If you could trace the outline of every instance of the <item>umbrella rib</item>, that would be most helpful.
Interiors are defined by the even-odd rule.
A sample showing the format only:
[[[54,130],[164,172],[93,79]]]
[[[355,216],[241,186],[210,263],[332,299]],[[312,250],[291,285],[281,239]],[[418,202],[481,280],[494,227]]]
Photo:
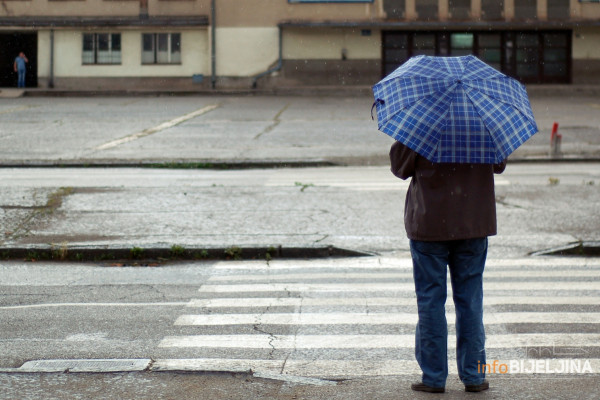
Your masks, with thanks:
[[[507,150],[505,144],[511,145],[512,143],[506,141],[504,142],[500,142],[497,136],[492,133],[488,126],[484,124],[486,130],[489,134],[491,139],[495,145],[496,161],[499,162],[508,156],[508,154],[499,154],[499,149]],[[527,121],[528,119],[521,110],[513,105],[496,99],[483,93],[479,92],[479,94],[488,98],[488,101],[495,106],[495,110],[499,110],[499,103],[509,107],[512,107],[517,114]],[[475,110],[484,122],[486,116],[481,111],[481,107],[474,107]],[[505,122],[512,124],[510,120],[509,115],[504,112],[499,112]],[[473,105],[478,101],[472,97],[468,90],[465,92],[469,100]],[[518,146],[514,146],[514,148],[507,148],[512,152]],[[537,127],[534,122],[533,126],[537,129]]]
[[[488,79],[473,79],[468,81],[465,86],[478,91],[480,94],[497,102],[500,102],[516,109],[529,120],[532,122],[534,121],[533,115],[529,115],[528,109],[529,109],[528,105],[524,103],[524,99],[519,98],[519,102],[510,102],[506,100],[487,92],[481,90],[481,86],[476,85],[477,82],[488,82],[493,79],[496,80],[505,78],[510,80],[512,78],[504,77],[500,77]],[[515,89],[515,95],[518,95],[518,93]]]

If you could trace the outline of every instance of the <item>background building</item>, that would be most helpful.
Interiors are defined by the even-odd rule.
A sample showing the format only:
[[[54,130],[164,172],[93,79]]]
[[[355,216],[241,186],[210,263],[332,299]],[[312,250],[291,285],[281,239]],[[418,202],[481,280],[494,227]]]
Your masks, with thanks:
[[[24,51],[29,59],[27,86],[98,89],[159,88],[188,89],[212,87],[231,88],[313,85],[371,85],[413,55],[457,55],[474,54],[503,72],[527,83],[600,83],[600,0],[242,0],[3,0],[0,9],[0,87],[17,86],[12,64],[19,51]]]

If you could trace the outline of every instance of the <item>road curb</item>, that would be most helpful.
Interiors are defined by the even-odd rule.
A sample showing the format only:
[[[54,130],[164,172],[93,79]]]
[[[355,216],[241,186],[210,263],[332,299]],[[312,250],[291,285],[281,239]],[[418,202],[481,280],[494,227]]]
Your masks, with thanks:
[[[359,96],[372,96],[371,85],[359,85],[353,86],[341,85],[333,86],[298,86],[255,89],[251,88],[202,88],[190,90],[121,89],[105,90],[82,90],[37,88],[27,89],[18,95],[30,97],[122,97],[131,96],[135,97],[188,96],[316,96],[338,97]],[[525,85],[529,96],[566,95],[600,95],[600,85],[568,84],[550,84],[548,85]]]
[[[364,252],[331,246],[299,247],[285,247],[280,245],[265,247],[251,247],[235,246],[206,248],[202,247],[186,247],[175,245],[168,247],[157,247],[145,248],[125,246],[118,247],[106,246],[71,246],[58,244],[18,247],[0,247],[0,259],[8,261],[13,260],[67,262],[87,262],[114,263],[143,266],[157,265],[169,262],[229,260],[239,261],[246,260],[297,259],[342,258],[353,257],[363,257],[373,255]]]
[[[137,168],[160,169],[190,169],[231,170],[254,169],[300,168],[338,166],[339,164],[324,159],[302,160],[198,160],[90,160],[84,159],[82,160],[32,160],[4,161],[0,162],[0,168]]]
[[[18,368],[0,368],[0,373],[15,374],[75,373],[124,373],[139,372],[162,373],[190,373],[208,375],[228,374],[241,375],[260,379],[280,381],[290,384],[294,384],[318,386],[336,386],[340,381],[319,378],[288,375],[263,371],[255,371],[244,367],[228,369],[217,368],[213,369],[199,368],[194,367],[194,363],[189,360],[159,360],[155,361],[151,359],[73,359],[67,360],[55,359],[53,360],[38,360],[28,361]]]
[[[6,161],[0,162],[0,169],[29,169],[38,168],[42,169],[59,168],[78,168],[82,169],[91,168],[133,168],[156,169],[220,170],[278,169],[289,168],[313,168],[359,166],[367,166],[361,163],[357,164],[350,162],[338,162],[321,159],[314,160],[279,160],[259,161],[205,160],[201,161],[193,160],[188,161],[184,160],[163,161],[147,160],[134,161],[128,160],[124,161],[108,160],[60,160]],[[563,163],[591,163],[600,162],[600,157],[572,155],[559,158],[547,157],[526,157],[508,158],[508,164]],[[379,166],[387,166],[387,163],[383,164]],[[372,166],[377,164],[368,164]]]

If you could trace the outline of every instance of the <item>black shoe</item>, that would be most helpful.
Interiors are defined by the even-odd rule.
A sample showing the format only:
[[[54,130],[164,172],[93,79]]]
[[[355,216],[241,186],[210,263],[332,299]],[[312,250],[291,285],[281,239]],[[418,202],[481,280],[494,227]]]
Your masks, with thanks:
[[[473,385],[465,385],[465,391],[468,392],[480,392],[489,389],[489,382],[485,379],[481,384]]]
[[[433,387],[423,384],[425,383],[420,382],[419,383],[415,383],[411,384],[411,389],[414,391],[419,391],[431,393],[444,393],[445,391],[445,387]]]

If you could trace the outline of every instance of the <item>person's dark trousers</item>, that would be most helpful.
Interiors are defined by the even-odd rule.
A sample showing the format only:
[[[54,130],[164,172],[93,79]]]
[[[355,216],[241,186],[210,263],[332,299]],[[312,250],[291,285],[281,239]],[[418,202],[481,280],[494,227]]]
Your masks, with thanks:
[[[478,385],[484,381],[486,360],[485,349],[485,335],[483,323],[483,293],[482,278],[487,252],[488,238],[467,239],[466,240],[429,242],[411,240],[410,244],[413,263],[413,271],[418,307],[418,322],[416,330],[415,355],[422,371],[422,383],[432,387],[444,387],[448,374],[447,347],[447,324],[445,314],[445,306],[447,291],[446,275],[449,266],[456,315],[457,365],[460,379],[466,385]]]

